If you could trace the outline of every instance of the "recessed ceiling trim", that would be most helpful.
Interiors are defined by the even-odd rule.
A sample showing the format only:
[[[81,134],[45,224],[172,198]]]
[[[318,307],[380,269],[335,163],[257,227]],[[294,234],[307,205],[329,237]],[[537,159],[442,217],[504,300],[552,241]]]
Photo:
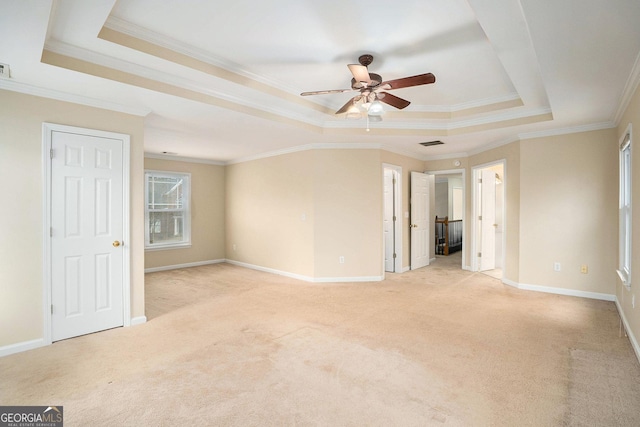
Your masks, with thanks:
[[[144,30],[145,39],[132,35],[133,31],[127,30],[127,33],[112,28],[114,20],[110,18],[98,34],[98,38],[148,54],[228,81],[280,98],[289,102],[327,114],[333,114],[333,110],[320,104],[309,101],[291,92],[275,87],[272,83],[266,84],[263,78],[259,80],[256,76],[245,71],[231,70],[217,64],[221,61],[214,59],[209,55],[189,49],[185,46],[175,41],[168,41],[164,38],[149,31]],[[115,25],[121,30],[123,24]],[[143,30],[135,32],[138,36]],[[127,24],[134,28],[134,24]]]
[[[601,122],[603,123],[598,123],[576,126],[544,130],[542,131],[530,132],[518,134],[519,139],[524,140],[569,134],[577,133],[594,131],[614,128],[618,125],[612,122]]]
[[[12,91],[61,101],[114,111],[143,117],[152,112],[148,109],[129,106],[111,102],[68,93],[18,82],[14,80],[2,79],[0,82],[0,89]]]
[[[376,130],[395,131],[398,135],[417,134],[425,131],[434,132],[433,136],[441,136],[454,135],[466,133],[473,131],[500,128],[513,126],[517,124],[526,124],[550,120],[554,119],[550,108],[540,108],[533,110],[524,110],[508,112],[499,115],[495,115],[469,120],[462,120],[450,122],[439,123],[385,122],[370,124],[371,131]],[[364,130],[366,125],[364,120],[358,120],[354,121],[346,120],[327,122],[324,126],[324,132],[327,133],[342,130]]]
[[[258,108],[240,104],[236,102],[224,99],[149,78],[122,71],[61,54],[45,49],[42,53],[41,62],[51,65],[127,84],[203,103],[269,120],[301,127],[316,132],[321,132],[321,128],[317,126]]]
[[[516,92],[500,96],[475,100],[448,106],[431,106],[427,105],[421,106],[412,105],[412,109],[416,112],[441,112],[452,113],[461,112],[472,109],[475,109],[479,107],[488,107],[497,104],[513,101],[518,101],[522,103],[520,96]]]
[[[434,119],[449,120],[479,114],[489,114],[495,112],[524,106],[523,102],[518,96],[518,98],[505,100],[487,104],[481,104],[474,107],[469,107],[465,109],[450,109],[447,111],[438,107],[418,109],[418,108],[407,111],[390,111],[384,114],[391,118],[403,118],[409,120],[430,120]]]
[[[322,122],[313,123],[308,117],[298,113],[271,108],[220,92],[213,90],[209,87],[195,82],[140,65],[117,59],[91,51],[54,40],[50,40],[45,43],[45,50],[58,54],[112,69],[139,76],[163,83],[182,88],[199,93],[203,95],[210,96],[241,105],[303,122],[320,127]],[[189,99],[196,100],[190,97]]]

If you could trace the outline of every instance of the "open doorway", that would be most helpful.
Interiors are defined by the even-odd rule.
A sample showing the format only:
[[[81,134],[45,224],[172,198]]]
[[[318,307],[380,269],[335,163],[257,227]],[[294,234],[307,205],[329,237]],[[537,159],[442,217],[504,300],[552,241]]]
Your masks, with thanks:
[[[434,239],[436,260],[452,262],[464,269],[466,264],[465,257],[465,249],[466,245],[465,238],[465,169],[456,169],[454,170],[431,171],[427,172],[435,176],[435,189],[433,215],[435,221]]]
[[[478,271],[499,279],[503,278],[505,227],[505,197],[506,175],[505,160],[478,166],[473,169],[473,189],[474,193],[473,216],[473,235],[474,239],[473,252],[473,270]]]

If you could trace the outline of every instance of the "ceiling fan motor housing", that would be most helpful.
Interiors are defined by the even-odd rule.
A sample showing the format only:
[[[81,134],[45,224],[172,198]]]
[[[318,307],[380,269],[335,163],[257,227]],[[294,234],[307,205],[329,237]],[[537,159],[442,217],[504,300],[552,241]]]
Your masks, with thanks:
[[[369,54],[362,54],[358,59],[360,64],[364,66],[367,66],[371,64],[373,60],[373,56]]]
[[[373,73],[369,73],[370,78],[372,82],[367,86],[369,87],[373,87],[377,86],[382,82],[382,78],[379,74]],[[351,80],[351,85],[352,89],[361,89],[365,86],[360,82],[355,80],[357,79],[353,78]]]

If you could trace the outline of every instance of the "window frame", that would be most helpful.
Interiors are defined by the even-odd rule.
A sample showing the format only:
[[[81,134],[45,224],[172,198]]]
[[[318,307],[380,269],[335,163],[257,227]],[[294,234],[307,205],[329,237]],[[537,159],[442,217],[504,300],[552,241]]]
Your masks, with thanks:
[[[145,224],[145,251],[187,248],[191,247],[191,174],[187,172],[180,172],[157,170],[145,169],[144,188],[145,194],[144,198]],[[182,208],[178,209],[171,209],[171,211],[178,212],[182,212],[183,222],[183,241],[175,242],[150,243],[150,212],[165,212],[168,210],[149,209],[149,193],[150,177],[179,178],[183,179],[183,199]]]
[[[627,289],[630,289],[632,277],[631,265],[632,259],[632,155],[632,127],[630,123],[619,142],[619,243],[618,266],[617,272],[622,282]]]

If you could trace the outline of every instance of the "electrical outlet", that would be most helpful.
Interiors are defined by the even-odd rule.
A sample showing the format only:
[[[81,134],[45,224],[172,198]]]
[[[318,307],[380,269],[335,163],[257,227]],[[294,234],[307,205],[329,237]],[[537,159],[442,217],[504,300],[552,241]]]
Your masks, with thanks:
[[[558,272],[561,271],[561,263],[559,262],[555,262],[553,267],[554,271]]]
[[[345,262],[345,258],[344,256],[340,256],[339,258],[339,262],[340,264],[344,264]]]
[[[233,244],[232,249],[233,247],[233,251],[236,251],[236,244]]]
[[[584,265],[581,265],[580,272],[583,274],[588,274],[588,266],[586,264],[582,264]]]

